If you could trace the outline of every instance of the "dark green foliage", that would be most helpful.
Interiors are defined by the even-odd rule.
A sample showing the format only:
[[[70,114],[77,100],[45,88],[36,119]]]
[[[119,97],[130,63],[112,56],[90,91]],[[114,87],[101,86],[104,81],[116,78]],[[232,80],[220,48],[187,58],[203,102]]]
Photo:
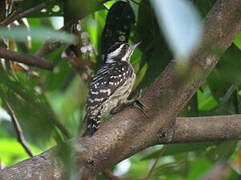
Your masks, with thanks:
[[[139,8],[137,23],[135,30],[134,37],[136,41],[141,41],[140,48],[142,52],[142,55],[140,61],[140,68],[147,64],[148,66],[146,73],[142,82],[140,86],[143,88],[145,88],[149,86],[151,82],[153,82],[158,75],[162,72],[167,64],[172,58],[171,54],[164,40],[158,25],[156,19],[154,12],[148,1],[141,1]],[[148,21],[148,25],[146,24]]]
[[[127,44],[129,37],[131,28],[134,26],[135,20],[135,16],[133,10],[130,5],[129,3],[120,1],[112,5],[107,15],[104,29],[102,33],[101,44],[101,55],[106,53],[106,52],[114,43],[119,42],[126,42]]]
[[[45,3],[47,6],[44,11],[40,12],[36,12],[32,13],[29,17],[43,17],[58,16],[62,16],[64,11],[63,12],[64,2],[63,0],[40,0],[36,1],[30,0],[23,0],[25,1],[20,1],[15,7],[21,10],[26,10],[33,7],[37,6],[42,3]]]

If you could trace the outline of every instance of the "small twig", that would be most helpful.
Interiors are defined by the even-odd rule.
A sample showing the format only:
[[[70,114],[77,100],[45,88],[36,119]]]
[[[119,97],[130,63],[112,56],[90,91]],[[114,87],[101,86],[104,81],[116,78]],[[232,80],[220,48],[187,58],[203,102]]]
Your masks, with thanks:
[[[11,15],[5,19],[1,22],[0,21],[0,25],[5,26],[11,23],[16,20],[20,20],[19,19],[27,16],[36,11],[39,11],[44,8],[48,6],[44,3],[42,3],[36,6],[26,10],[22,12],[16,12]]]
[[[27,54],[22,53],[18,53],[14,51],[6,50],[8,49],[2,48],[0,46],[0,57],[2,58],[6,58],[4,59],[18,62],[23,63],[27,65],[33,66],[44,69],[51,70],[52,72],[54,65],[45,59],[40,57],[39,57]]]
[[[14,127],[16,131],[17,137],[18,142],[19,142],[30,157],[33,157],[34,156],[30,148],[24,138],[23,132],[21,127],[14,113],[14,112],[9,104],[3,99],[3,104],[4,102],[5,107],[9,114],[12,120]]]
[[[145,180],[149,180],[150,179],[153,172],[156,166],[162,155],[165,151],[166,149],[166,145],[164,145],[162,149],[160,151],[156,160],[155,161],[148,174],[146,177],[146,178],[143,179]]]

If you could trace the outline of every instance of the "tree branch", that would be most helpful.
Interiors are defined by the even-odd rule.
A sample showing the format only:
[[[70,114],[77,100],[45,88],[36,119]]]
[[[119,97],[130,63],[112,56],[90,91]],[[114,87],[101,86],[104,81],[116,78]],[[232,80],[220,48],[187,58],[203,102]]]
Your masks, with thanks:
[[[171,143],[181,143],[198,142],[218,140],[224,140],[241,139],[241,133],[240,129],[241,115],[228,115],[226,116],[216,116],[204,117],[182,118],[177,118],[176,124],[175,125],[173,135],[174,133],[173,139]],[[164,143],[166,142],[161,142]]]
[[[240,115],[235,116],[228,116],[228,120],[223,121],[222,116],[218,118],[218,121],[207,121],[203,130],[208,127],[212,131],[217,131],[221,129],[222,133],[216,133],[220,137],[207,136],[207,132],[196,133],[200,128],[198,123],[191,123],[193,127],[186,128],[188,125],[180,120],[174,125],[176,117],[192,96],[205,81],[208,75],[218,61],[219,55],[213,53],[218,49],[224,51],[229,47],[234,39],[241,30],[241,15],[240,11],[241,7],[240,0],[218,0],[205,19],[203,40],[201,48],[190,58],[191,65],[189,73],[187,77],[191,77],[191,79],[185,80],[177,73],[174,61],[169,64],[165,70],[145,92],[140,100],[146,107],[145,112],[151,119],[147,119],[140,111],[135,108],[127,108],[122,111],[109,120],[102,124],[101,128],[91,137],[79,138],[75,143],[75,158],[81,179],[94,179],[97,172],[107,168],[136,153],[150,146],[161,143],[167,143],[190,142],[194,140],[178,137],[179,134],[191,138],[191,133],[195,133],[192,137],[196,137],[195,141],[224,139],[231,138],[235,139],[240,138],[241,119]],[[2,180],[11,177],[12,180],[19,179],[34,179],[38,178],[47,179],[64,179],[63,174],[55,159],[51,158],[51,150],[44,153],[31,159],[27,160],[5,169],[0,172],[0,179]],[[179,131],[184,128],[186,131]],[[216,123],[220,125],[212,126]],[[223,137],[223,132],[227,135]],[[174,127],[174,130],[169,127]],[[236,129],[234,132],[232,128]]]
[[[14,51],[6,50],[8,49],[2,48],[0,46],[0,57],[5,59],[6,60],[10,60],[26,64],[27,65],[34,66],[40,68],[49,70],[53,70],[53,64],[43,58],[42,58],[35,56],[27,54],[22,53],[18,53]]]
[[[44,3],[42,3],[36,6],[26,10],[22,12],[17,12],[4,19],[1,23],[0,21],[0,26],[6,26],[16,20],[18,20],[29,15],[34,12],[39,11],[44,8],[48,6]]]
[[[232,115],[230,116],[201,117],[185,118],[178,118],[174,127],[175,136],[174,136],[172,141],[168,142],[169,143],[184,143],[208,141],[226,140],[237,139],[241,139],[241,135],[240,131],[241,127],[241,115]],[[11,177],[11,180],[32,180],[38,177],[43,177],[47,180],[62,180],[63,176],[60,165],[58,164],[57,160],[53,159],[53,155],[54,149],[52,149],[32,158],[19,163],[10,167],[3,169],[0,173],[0,180],[8,180],[8,177]],[[168,143],[163,139],[158,143],[164,144]],[[85,148],[80,146],[83,146],[79,144],[78,146],[83,149]],[[87,143],[83,141],[82,144]]]

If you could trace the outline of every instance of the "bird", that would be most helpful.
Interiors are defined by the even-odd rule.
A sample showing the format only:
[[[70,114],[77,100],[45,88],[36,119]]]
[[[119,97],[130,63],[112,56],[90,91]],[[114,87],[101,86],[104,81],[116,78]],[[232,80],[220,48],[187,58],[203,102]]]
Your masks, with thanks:
[[[135,82],[136,76],[134,69],[130,62],[131,56],[136,48],[140,43],[137,43],[133,45],[126,43],[117,42],[109,48],[104,56],[104,63],[97,72],[93,78],[90,87],[87,99],[86,108],[86,114],[84,120],[87,124],[86,130],[82,136],[92,136],[98,129],[101,122],[101,117],[109,113],[118,107],[129,102],[128,98]]]

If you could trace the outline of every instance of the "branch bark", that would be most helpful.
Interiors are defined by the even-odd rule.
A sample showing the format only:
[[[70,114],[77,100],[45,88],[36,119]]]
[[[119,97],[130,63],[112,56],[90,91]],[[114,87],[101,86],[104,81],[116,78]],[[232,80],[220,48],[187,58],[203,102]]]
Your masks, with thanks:
[[[150,146],[161,143],[172,143],[222,139],[233,138],[240,138],[240,128],[241,124],[239,115],[234,117],[230,116],[228,121],[223,121],[220,116],[218,122],[210,120],[211,118],[203,124],[206,127],[200,128],[200,121],[181,123],[182,119],[178,119],[177,123],[174,124],[176,117],[192,96],[203,83],[218,61],[219,55],[213,54],[217,49],[225,51],[231,44],[233,40],[241,30],[241,5],[240,0],[218,0],[205,19],[205,26],[202,45],[200,49],[190,58],[190,69],[188,76],[192,78],[187,80],[177,73],[174,61],[170,63],[161,75],[145,92],[140,100],[146,107],[145,112],[149,118],[148,120],[137,108],[126,108],[108,121],[104,123],[94,136],[82,138],[78,137],[75,142],[75,158],[79,173],[81,179],[94,179],[97,172],[109,167],[130,156]],[[0,172],[0,180],[12,178],[10,180],[21,179],[34,179],[38,178],[47,179],[64,179],[61,168],[52,155],[52,151],[48,151],[40,155],[5,169]],[[209,131],[214,131],[218,132],[219,137],[209,134],[205,131],[208,126]],[[233,131],[235,127],[239,128]],[[192,139],[192,134],[195,139]]]
[[[18,53],[14,51],[6,50],[8,49],[2,48],[0,46],[0,56],[1,58],[5,58],[5,60],[10,60],[26,64],[27,65],[34,66],[40,68],[49,70],[53,70],[53,64],[43,58],[36,56],[31,55],[22,53]]]
[[[170,142],[166,142],[164,138],[158,142],[162,144],[171,143],[180,143],[195,142],[224,140],[235,139],[240,139],[241,137],[240,128],[241,130],[241,115],[233,115],[229,116],[202,117],[184,118],[177,118],[177,120],[173,130],[175,134],[173,138]],[[53,155],[54,149],[52,149],[32,158],[19,163],[10,167],[3,169],[0,173],[0,180],[32,180],[41,177],[47,180],[60,180],[64,179],[61,169],[61,165],[57,161],[56,159],[53,159]],[[81,147],[80,143],[79,145],[80,149]]]

